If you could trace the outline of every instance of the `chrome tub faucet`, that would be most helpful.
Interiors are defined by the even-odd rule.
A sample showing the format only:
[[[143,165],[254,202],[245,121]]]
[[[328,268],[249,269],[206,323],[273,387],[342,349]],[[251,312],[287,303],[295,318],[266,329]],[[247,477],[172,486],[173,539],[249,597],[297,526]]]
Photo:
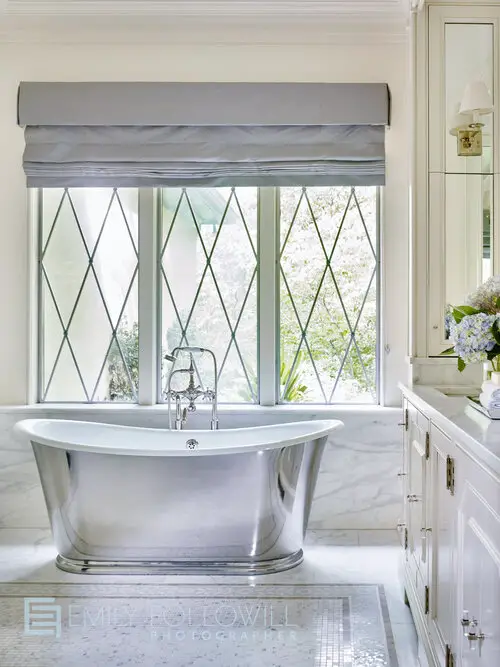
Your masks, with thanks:
[[[211,421],[210,425],[212,430],[218,429],[217,391],[218,387],[216,358],[212,351],[202,347],[176,347],[171,354],[164,355],[166,360],[173,362],[168,376],[165,394],[168,400],[169,428],[172,429],[171,406],[171,400],[175,400],[176,410],[174,430],[182,430],[187,422],[188,413],[196,411],[196,401],[200,398],[211,402],[212,406]],[[213,364],[214,384],[214,389],[203,389],[201,385],[195,383],[195,364],[193,354],[200,354],[207,353],[211,356]],[[172,389],[172,379],[177,375],[189,375],[188,386],[180,391]],[[189,353],[189,368],[175,368],[179,354],[184,352]],[[183,399],[187,402],[187,406],[183,408],[182,403]]]

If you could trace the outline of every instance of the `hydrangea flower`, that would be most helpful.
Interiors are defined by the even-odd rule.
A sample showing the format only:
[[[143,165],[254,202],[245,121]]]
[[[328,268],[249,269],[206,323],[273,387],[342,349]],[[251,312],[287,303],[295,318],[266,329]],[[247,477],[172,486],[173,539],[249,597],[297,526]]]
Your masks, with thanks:
[[[494,275],[488,279],[485,283],[479,286],[478,289],[467,298],[467,304],[485,313],[496,314],[498,309],[498,301],[500,294],[500,275]]]
[[[498,318],[497,314],[478,313],[478,314],[464,316],[462,320],[450,327],[450,340],[454,345],[456,354],[463,359],[466,364],[483,361],[487,361],[487,353],[495,347],[496,342],[491,329],[493,324]]]
[[[453,307],[449,304],[446,309],[445,317],[444,322],[445,326],[445,330],[448,335],[447,337],[451,340],[453,340],[455,336],[455,332],[456,322],[453,316]]]
[[[458,355],[458,371],[463,371],[467,364],[472,363],[490,361],[492,369],[500,373],[500,275],[495,275],[490,278],[467,298],[467,305],[447,306],[445,316],[445,326],[448,337],[453,346],[441,353],[444,355]]]

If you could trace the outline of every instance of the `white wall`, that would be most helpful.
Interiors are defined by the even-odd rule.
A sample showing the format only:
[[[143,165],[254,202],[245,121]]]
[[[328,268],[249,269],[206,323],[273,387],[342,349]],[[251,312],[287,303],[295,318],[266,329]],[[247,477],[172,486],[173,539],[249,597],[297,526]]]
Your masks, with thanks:
[[[392,96],[392,125],[387,134],[387,185],[385,189],[383,220],[383,239],[384,285],[383,293],[384,327],[383,347],[389,346],[390,352],[382,352],[385,402],[389,405],[401,404],[396,382],[407,377],[405,364],[408,312],[408,171],[409,131],[407,101],[407,47],[402,43],[359,45],[247,45],[73,44],[19,44],[0,44],[0,400],[0,404],[24,404],[27,398],[28,356],[28,234],[26,189],[22,170],[23,132],[16,125],[16,99],[19,80],[75,80],[279,81],[388,82]]]

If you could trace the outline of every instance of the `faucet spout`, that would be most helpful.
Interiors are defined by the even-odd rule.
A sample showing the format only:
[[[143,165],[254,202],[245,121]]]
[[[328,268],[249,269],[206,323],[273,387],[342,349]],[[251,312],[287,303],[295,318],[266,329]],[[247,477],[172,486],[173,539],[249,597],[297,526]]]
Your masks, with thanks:
[[[211,426],[211,430],[217,430],[219,427],[217,408],[217,397],[215,392],[213,392],[212,403],[212,411]]]
[[[187,408],[182,409],[181,397],[179,393],[176,394],[176,409],[175,430],[182,430],[187,422]]]
[[[171,398],[175,400],[176,406],[175,429],[182,429],[187,421],[187,413],[196,411],[196,401],[200,398],[211,401],[212,405],[210,426],[212,430],[218,429],[218,410],[217,406],[218,394],[218,379],[217,362],[214,353],[206,348],[188,347],[178,347],[164,357],[173,362],[172,366],[169,372],[165,394],[168,399],[169,429],[172,429],[172,423],[170,405]],[[210,355],[213,363],[214,383],[214,389],[205,389],[200,385],[195,384],[195,374],[198,373],[198,377],[201,381],[194,359],[194,353],[202,354],[206,353]],[[189,376],[187,387],[183,391],[172,390],[172,378],[178,374],[185,374]],[[189,356],[189,366],[185,368],[175,369],[180,352],[187,352]],[[182,401],[183,397],[189,404],[182,410]]]

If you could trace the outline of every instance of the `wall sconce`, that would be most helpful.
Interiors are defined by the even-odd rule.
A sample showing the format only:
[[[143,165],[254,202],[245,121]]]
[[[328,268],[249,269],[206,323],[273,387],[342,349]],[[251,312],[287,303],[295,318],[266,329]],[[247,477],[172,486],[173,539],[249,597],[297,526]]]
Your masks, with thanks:
[[[493,104],[491,96],[485,83],[481,81],[476,81],[467,84],[458,112],[460,118],[469,120],[466,124],[462,123],[453,128],[452,134],[456,134],[457,138],[457,154],[460,156],[482,156],[482,128],[484,124],[479,122],[479,116],[492,113],[493,109]]]

